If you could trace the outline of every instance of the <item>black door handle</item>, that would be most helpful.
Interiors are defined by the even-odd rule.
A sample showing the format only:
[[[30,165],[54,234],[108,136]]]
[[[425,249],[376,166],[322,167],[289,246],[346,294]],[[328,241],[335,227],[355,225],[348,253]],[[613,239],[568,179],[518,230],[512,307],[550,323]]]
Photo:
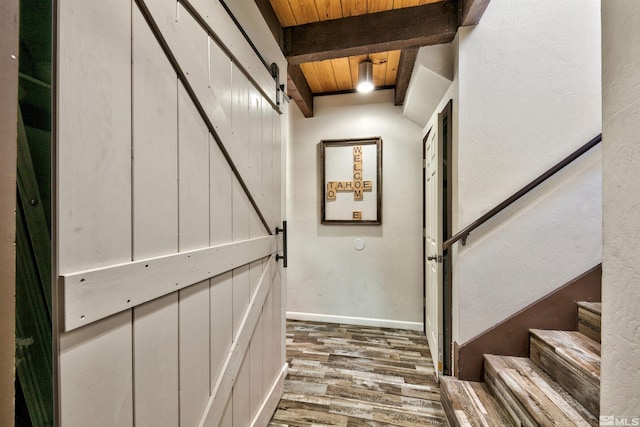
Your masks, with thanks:
[[[287,221],[283,221],[283,225],[282,228],[276,227],[275,231],[276,235],[280,233],[281,231],[283,234],[283,255],[276,254],[276,261],[280,260],[281,258],[283,261],[283,267],[287,269],[287,260],[288,256],[287,245]]]

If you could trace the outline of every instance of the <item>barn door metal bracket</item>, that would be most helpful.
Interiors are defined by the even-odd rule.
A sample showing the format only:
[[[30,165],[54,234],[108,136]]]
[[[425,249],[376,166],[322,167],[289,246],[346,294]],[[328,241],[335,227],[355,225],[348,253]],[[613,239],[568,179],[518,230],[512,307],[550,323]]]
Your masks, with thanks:
[[[281,95],[279,79],[280,74],[279,73],[279,68],[278,66],[275,62],[270,65],[270,70],[271,74],[275,81],[276,91],[276,105],[279,107],[281,103],[280,100],[280,93]]]
[[[283,255],[277,254],[276,255],[276,261],[283,259],[283,267],[287,269],[287,260],[288,256],[287,245],[287,221],[283,221],[283,223],[282,228],[276,227],[275,231],[276,235],[280,233],[283,233]]]
[[[428,261],[432,261],[432,260],[437,262],[438,263],[442,263],[443,261],[443,256],[441,255],[435,255],[431,256],[428,256],[427,259]]]

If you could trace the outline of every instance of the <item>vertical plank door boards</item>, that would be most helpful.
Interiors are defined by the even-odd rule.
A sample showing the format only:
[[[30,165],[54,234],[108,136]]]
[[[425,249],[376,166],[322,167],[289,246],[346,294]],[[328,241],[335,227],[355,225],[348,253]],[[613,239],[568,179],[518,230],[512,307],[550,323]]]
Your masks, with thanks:
[[[261,177],[257,177],[249,165],[247,157],[243,155],[245,145],[238,138],[235,127],[231,128],[230,121],[231,117],[227,116],[209,83],[209,65],[205,66],[199,65],[193,62],[188,55],[189,40],[185,38],[184,27],[178,24],[175,18],[175,9],[169,4],[160,0],[136,0],[148,23],[154,30],[157,38],[175,69],[186,90],[220,147],[249,198],[263,220],[268,230],[273,230],[277,224],[270,201],[266,196],[261,183]],[[219,16],[221,22],[216,22],[224,27],[224,16]],[[190,71],[187,75],[183,67],[188,67]],[[268,74],[262,66],[262,73]],[[238,64],[234,63],[237,68],[241,69]],[[189,19],[183,16],[183,20]],[[242,45],[246,44],[245,40]]]
[[[199,426],[214,425],[222,418],[235,381],[238,375],[244,356],[248,354],[249,346],[261,313],[268,293],[274,280],[274,276],[277,272],[278,265],[275,259],[275,255],[271,255],[255,292],[249,304],[250,309],[245,312],[235,338],[234,343],[226,358],[223,366],[222,373],[214,387],[210,397],[203,417],[200,421]]]
[[[178,83],[177,76],[139,11],[133,7],[132,25],[133,127],[132,156],[133,190],[133,229],[132,244],[134,261],[175,253],[178,249],[178,128]],[[179,301],[177,291],[133,307],[134,413],[134,425],[173,426],[179,425]]]
[[[57,258],[59,275],[131,261],[131,5],[127,2],[99,2],[65,1],[57,3],[57,96],[56,100],[57,122],[56,136],[57,204]],[[132,364],[132,312],[127,311],[77,330],[59,333],[58,387],[59,393],[59,418],[56,424],[67,427],[94,425],[115,425],[125,427],[133,425]]]

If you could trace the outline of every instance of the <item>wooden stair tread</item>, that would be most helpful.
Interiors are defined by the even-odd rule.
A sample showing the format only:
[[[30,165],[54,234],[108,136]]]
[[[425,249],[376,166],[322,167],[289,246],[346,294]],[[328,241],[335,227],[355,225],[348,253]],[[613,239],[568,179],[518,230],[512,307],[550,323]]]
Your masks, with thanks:
[[[554,331],[531,329],[530,334],[530,357],[537,364],[588,410],[594,415],[599,415],[600,407],[600,370],[601,362],[600,351],[601,347],[599,343],[576,331]]]
[[[576,331],[560,331],[531,329],[530,334],[539,339],[554,350],[557,355],[577,368],[593,377],[593,380],[599,383],[600,379],[601,353],[601,344]]]
[[[592,302],[581,301],[577,302],[577,304],[579,308],[580,307],[584,309],[592,312],[596,314],[601,315],[602,306],[601,302]]]
[[[597,426],[599,421],[586,409],[530,359],[510,356],[485,355],[485,380],[494,393],[505,405],[513,418],[522,420],[524,425],[535,425],[552,426],[556,425]]]
[[[441,391],[441,398],[444,409],[452,426],[483,426],[490,427],[497,426],[513,426],[515,425],[506,412],[492,395],[484,383],[467,381],[461,381],[451,377],[440,377]]]

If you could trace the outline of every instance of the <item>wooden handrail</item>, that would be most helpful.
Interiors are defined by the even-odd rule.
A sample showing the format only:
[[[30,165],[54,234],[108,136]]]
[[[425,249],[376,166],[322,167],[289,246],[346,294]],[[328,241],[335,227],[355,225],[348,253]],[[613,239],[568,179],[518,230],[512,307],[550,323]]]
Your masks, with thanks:
[[[568,165],[602,141],[602,133],[591,140],[545,172],[526,185],[492,209],[447,240],[443,244],[443,250],[447,250],[455,243],[460,240],[465,240],[470,233],[490,219],[510,205]]]

